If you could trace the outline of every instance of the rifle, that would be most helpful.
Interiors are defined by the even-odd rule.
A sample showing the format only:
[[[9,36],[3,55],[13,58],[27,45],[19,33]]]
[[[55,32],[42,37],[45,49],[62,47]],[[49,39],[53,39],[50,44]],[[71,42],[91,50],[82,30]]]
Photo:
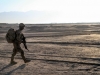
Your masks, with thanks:
[[[23,44],[26,50],[27,49],[29,51],[26,44],[26,39],[23,34],[23,38],[22,41],[23,39]]]

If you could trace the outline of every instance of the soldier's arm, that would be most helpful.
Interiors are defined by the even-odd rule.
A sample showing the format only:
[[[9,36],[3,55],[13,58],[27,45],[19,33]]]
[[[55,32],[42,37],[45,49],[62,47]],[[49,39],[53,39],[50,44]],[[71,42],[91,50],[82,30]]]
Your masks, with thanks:
[[[24,36],[24,34],[22,34],[22,43],[25,43],[25,39],[26,39]]]

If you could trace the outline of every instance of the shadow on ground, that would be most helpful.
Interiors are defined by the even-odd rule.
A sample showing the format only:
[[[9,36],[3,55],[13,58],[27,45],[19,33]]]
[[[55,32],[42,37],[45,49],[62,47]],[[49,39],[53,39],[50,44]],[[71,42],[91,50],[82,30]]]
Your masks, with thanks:
[[[3,74],[1,73],[0,75],[10,75],[14,72],[19,69],[24,69],[25,68],[25,64],[23,64],[14,69],[10,71],[5,74]],[[1,71],[2,71],[12,66],[15,66],[11,64],[9,64],[7,65],[0,70]]]

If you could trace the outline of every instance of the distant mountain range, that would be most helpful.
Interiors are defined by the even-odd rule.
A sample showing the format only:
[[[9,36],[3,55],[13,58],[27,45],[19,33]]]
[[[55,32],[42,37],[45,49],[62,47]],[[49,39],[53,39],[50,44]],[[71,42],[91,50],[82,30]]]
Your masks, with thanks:
[[[14,11],[12,12],[1,12],[0,15],[0,23],[17,23],[21,22],[26,23],[38,23],[38,22],[42,23],[45,22],[43,23],[47,22],[47,23],[51,21],[52,22],[55,20],[54,17],[55,19],[58,13],[56,12],[40,11],[34,11],[22,12],[18,12]],[[53,19],[52,20],[52,18],[53,18]]]
[[[0,23],[66,23],[68,20],[70,22],[75,20],[76,18],[77,17],[71,18],[70,17],[72,16],[67,16],[69,15],[65,12],[59,11],[61,12],[53,11],[39,11],[33,10],[35,11],[31,10],[33,11],[21,12],[14,11],[10,12],[1,12],[0,15]],[[100,26],[100,22],[92,22],[92,24],[99,24]],[[91,24],[91,21],[90,23],[86,22],[89,24]],[[83,23],[80,22],[82,25],[84,22]]]

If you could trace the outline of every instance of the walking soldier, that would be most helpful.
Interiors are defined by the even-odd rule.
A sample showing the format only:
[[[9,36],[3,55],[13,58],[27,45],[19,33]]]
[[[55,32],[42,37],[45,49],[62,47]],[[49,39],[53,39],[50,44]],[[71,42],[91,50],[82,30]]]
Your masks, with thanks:
[[[15,30],[11,28],[10,30],[9,28],[7,35],[6,33],[6,38],[9,43],[13,43],[14,49],[13,47],[13,52],[11,58],[11,62],[9,63],[14,64],[18,63],[14,61],[14,56],[18,53],[16,52],[20,52],[21,56],[25,63],[30,62],[30,60],[26,59],[24,55],[24,51],[22,49],[20,45],[21,43],[25,43],[23,39],[24,38],[25,38],[22,32],[23,28],[24,30],[25,25],[22,23],[19,24],[19,29],[15,31],[13,31]]]

